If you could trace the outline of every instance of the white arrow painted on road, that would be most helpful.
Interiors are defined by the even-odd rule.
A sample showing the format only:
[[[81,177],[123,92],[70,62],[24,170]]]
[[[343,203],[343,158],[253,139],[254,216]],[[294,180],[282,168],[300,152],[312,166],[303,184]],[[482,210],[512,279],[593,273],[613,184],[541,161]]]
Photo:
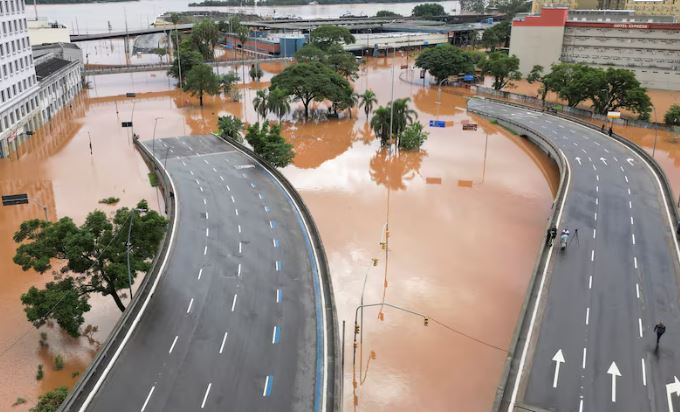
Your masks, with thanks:
[[[626,161],[632,166],[634,166],[634,159],[632,158],[627,158]]]
[[[680,380],[678,380],[677,376],[674,376],[674,382],[666,385],[667,398],[668,406],[670,412],[674,412],[674,409],[672,403],[672,395],[675,394],[680,395]]]
[[[556,388],[558,382],[559,374],[561,363],[564,363],[565,361],[563,354],[561,349],[556,352],[552,359],[555,363],[555,369],[553,383],[553,388]]]
[[[575,157],[575,160],[580,164],[578,165],[582,165],[580,157]]]
[[[607,165],[606,160],[604,157],[601,157],[600,160],[604,163],[605,167]]]
[[[615,362],[612,362],[607,372],[607,373],[611,375],[612,379],[612,402],[616,402],[616,378],[617,376],[621,376],[621,374]]]

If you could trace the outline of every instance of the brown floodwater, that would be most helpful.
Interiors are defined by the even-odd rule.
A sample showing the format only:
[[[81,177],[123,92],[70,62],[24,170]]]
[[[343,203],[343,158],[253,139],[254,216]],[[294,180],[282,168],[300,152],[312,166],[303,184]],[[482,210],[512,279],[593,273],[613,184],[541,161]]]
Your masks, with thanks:
[[[345,406],[347,410],[446,410],[485,411],[490,408],[529,278],[548,217],[558,176],[549,159],[524,140],[464,111],[467,97],[425,88],[397,79],[403,58],[396,61],[394,97],[411,97],[421,123],[436,119],[453,122],[453,126],[440,129],[427,128],[431,135],[420,152],[389,154],[373,137],[363,110],[355,110],[352,118],[286,123],[283,132],[297,152],[293,164],[282,170],[303,196],[319,226],[331,267],[339,319],[347,322],[345,349]],[[119,122],[132,120],[142,139],[161,137],[209,133],[215,129],[217,116],[230,113],[253,123],[257,118],[251,104],[256,89],[267,86],[272,74],[282,71],[283,63],[266,63],[264,81],[239,86],[244,97],[240,103],[209,96],[201,109],[196,98],[177,91],[162,72],[89,77],[92,87],[56,120],[19,148],[12,160],[0,160],[0,186],[4,192],[24,192],[47,206],[50,219],[69,215],[79,222],[95,207],[111,212],[116,208],[96,203],[107,196],[121,197],[120,207],[145,197],[153,207],[162,208],[147,180],[147,170],[130,141],[131,129],[122,129]],[[97,342],[67,337],[55,327],[46,326],[48,349],[39,345],[39,332],[26,321],[18,296],[32,285],[42,285],[50,276],[21,271],[11,260],[15,246],[10,237],[21,221],[42,216],[42,207],[35,205],[0,208],[0,266],[5,286],[1,292],[0,368],[14,373],[0,374],[0,411],[22,396],[32,403],[39,394],[61,384],[70,385],[77,380],[71,373],[84,370],[97,349]],[[366,275],[365,304],[385,302],[428,315],[432,320],[426,328],[421,319],[391,308],[368,308],[364,311],[363,344],[357,354],[356,391],[352,391],[352,326],[355,308],[359,304]],[[391,59],[373,59],[354,84],[359,93],[367,86],[377,92],[380,105],[390,100]],[[93,339],[102,343],[120,314],[109,299],[93,297],[85,322],[99,327]],[[52,371],[54,355],[63,355],[67,363],[64,371]],[[389,219],[389,261],[380,245]],[[461,131],[463,119],[480,124],[478,131]],[[45,364],[45,380],[36,382],[35,374],[38,363]],[[314,113],[326,112],[327,103],[315,104]],[[135,90],[136,98],[125,98],[124,93]],[[92,139],[93,155],[89,154],[89,135]]]

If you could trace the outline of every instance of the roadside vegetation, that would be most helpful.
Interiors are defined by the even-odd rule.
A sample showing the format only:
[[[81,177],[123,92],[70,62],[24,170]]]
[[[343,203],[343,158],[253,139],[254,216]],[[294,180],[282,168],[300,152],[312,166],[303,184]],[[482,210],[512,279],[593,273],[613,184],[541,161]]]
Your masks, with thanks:
[[[127,268],[128,248],[127,239],[130,232],[129,260],[131,269],[130,277],[133,281],[139,273],[146,273],[150,268],[151,262],[157,252],[167,224],[166,219],[156,212],[149,209],[146,201],[142,200],[137,204],[135,209],[119,208],[111,218],[99,210],[90,212],[81,226],[76,225],[71,218],[65,217],[53,222],[35,219],[23,222],[13,238],[19,245],[13,260],[25,271],[34,270],[40,274],[49,273],[54,281],[47,282],[44,288],[31,287],[21,298],[27,318],[37,329],[52,319],[71,336],[80,337],[80,327],[84,322],[84,313],[90,310],[89,297],[93,294],[109,295],[121,311],[125,309],[119,292],[130,287]],[[55,360],[55,367],[61,363]]]
[[[55,389],[44,394],[40,396],[36,405],[36,406],[30,409],[30,412],[56,412],[59,408],[66,398],[68,394],[68,389],[63,386]]]
[[[664,117],[664,121],[666,125],[675,126],[680,126],[680,105],[676,104],[673,104],[666,113]]]

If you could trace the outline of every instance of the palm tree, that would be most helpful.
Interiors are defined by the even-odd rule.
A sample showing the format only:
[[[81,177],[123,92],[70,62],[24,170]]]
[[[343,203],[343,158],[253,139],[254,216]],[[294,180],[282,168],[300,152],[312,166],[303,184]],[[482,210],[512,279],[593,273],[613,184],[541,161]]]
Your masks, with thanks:
[[[268,111],[267,103],[268,99],[267,93],[267,89],[257,90],[256,96],[253,100],[253,105],[255,110],[258,115],[258,123],[260,116],[266,118]]]
[[[370,122],[371,127],[374,131],[377,137],[379,137],[382,145],[386,145],[389,138],[390,118],[390,112],[389,108],[380,106],[374,112]]]
[[[278,119],[280,124],[282,119],[290,110],[290,106],[289,95],[283,90],[277,87],[269,91],[266,104],[268,111],[276,115]]]
[[[394,120],[393,123],[393,131],[394,135],[399,136],[401,132],[405,129],[407,125],[412,123],[417,117],[417,112],[409,107],[410,98],[402,98],[394,101],[392,109],[393,109]]]
[[[368,89],[363,93],[358,95],[359,101],[359,108],[363,107],[366,114],[367,119],[374,106],[378,101],[375,93],[372,90]]]

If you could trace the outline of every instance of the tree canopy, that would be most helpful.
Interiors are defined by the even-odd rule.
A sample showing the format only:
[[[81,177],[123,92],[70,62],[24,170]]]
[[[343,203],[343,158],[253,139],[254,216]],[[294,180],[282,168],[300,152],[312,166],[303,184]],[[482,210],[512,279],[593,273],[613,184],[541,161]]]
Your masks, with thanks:
[[[483,33],[481,42],[484,47],[489,48],[493,52],[497,46],[509,47],[511,28],[511,23],[508,21],[503,21],[485,30]]]
[[[302,102],[305,110],[305,118],[309,117],[309,104],[313,101],[333,100],[344,95],[347,89],[352,90],[351,85],[341,76],[325,65],[319,62],[311,62],[307,63],[297,63],[289,66],[282,72],[271,79],[271,89],[278,88],[285,92],[288,96],[292,96],[294,100],[298,100]]]
[[[421,52],[416,59],[416,66],[426,70],[435,77],[438,82],[453,75],[469,73],[474,70],[474,57],[472,53],[468,52],[449,44],[445,44],[435,47],[426,49]]]
[[[484,13],[486,8],[486,4],[485,0],[461,0],[461,10],[470,13],[475,13],[480,14]]]
[[[333,44],[324,50],[312,44],[308,44],[296,52],[295,57],[296,61],[305,63],[314,62],[319,62],[327,66],[343,77],[350,79],[356,79],[358,75],[359,66],[355,58],[351,53],[347,52],[338,44]]]
[[[505,19],[508,21],[512,21],[516,14],[520,13],[529,12],[531,9],[531,2],[527,2],[526,0],[495,0],[490,4],[500,13],[506,15]]]
[[[242,121],[238,118],[234,116],[228,115],[218,117],[218,124],[219,134],[223,137],[228,137],[240,142],[242,141],[242,137],[241,132],[243,125]]]
[[[322,50],[327,51],[332,45],[351,44],[355,43],[355,38],[347,28],[334,25],[321,25],[310,32],[310,43]]]
[[[30,412],[56,412],[68,396],[68,390],[65,386],[61,386],[40,396],[36,405],[36,406],[30,409]]]
[[[447,15],[442,5],[434,3],[423,3],[425,4],[420,4],[414,7],[412,11],[412,16],[417,17],[431,17],[442,16]]]
[[[269,122],[265,121],[261,126],[259,122],[248,127],[248,131],[245,138],[248,143],[252,146],[255,153],[261,156],[268,162],[277,167],[285,167],[291,162],[295,154],[291,144],[287,143],[281,134],[281,129],[279,125],[270,126]]]
[[[403,17],[399,14],[388,10],[380,10],[376,13],[375,17],[382,18],[399,17]]]
[[[184,90],[189,92],[194,96],[198,96],[199,98],[200,106],[203,106],[203,98],[205,94],[212,95],[218,95],[220,92],[220,78],[213,72],[212,67],[206,64],[201,64],[192,68],[186,76],[186,81],[184,85]]]
[[[483,74],[491,74],[494,78],[493,89],[499,90],[512,85],[511,81],[521,79],[521,74],[518,69],[519,67],[519,60],[515,55],[509,56],[501,52],[493,52],[488,55],[488,57],[480,62],[479,66]]]
[[[219,35],[219,31],[214,22],[210,19],[205,19],[193,26],[191,34],[191,42],[193,47],[202,55],[204,60],[209,61],[214,60],[214,50],[217,45]]]
[[[187,73],[195,66],[202,64],[204,61],[201,53],[193,49],[189,41],[183,41],[179,48],[179,56],[174,58],[172,65],[167,73],[171,77],[179,79],[180,75],[180,61],[181,63],[182,82],[185,82]],[[181,83],[180,87],[184,85]]]
[[[680,105],[674,103],[665,114],[664,119],[665,124],[675,126],[680,126]]]
[[[25,271],[32,269],[41,274],[51,270],[55,281],[47,283],[44,289],[32,287],[21,298],[27,317],[38,328],[49,319],[53,319],[71,336],[79,336],[79,327],[83,322],[83,314],[90,309],[88,302],[90,294],[95,293],[111,297],[122,312],[125,308],[117,292],[129,287],[126,259],[128,229],[131,230],[130,263],[132,279],[139,273],[148,271],[166,227],[166,220],[156,212],[149,210],[146,201],[140,201],[135,209],[119,208],[111,220],[103,211],[90,212],[82,225],[78,226],[67,216],[55,222],[34,219],[23,222],[13,238],[19,245],[13,260]],[[53,262],[57,268],[53,270]]]

